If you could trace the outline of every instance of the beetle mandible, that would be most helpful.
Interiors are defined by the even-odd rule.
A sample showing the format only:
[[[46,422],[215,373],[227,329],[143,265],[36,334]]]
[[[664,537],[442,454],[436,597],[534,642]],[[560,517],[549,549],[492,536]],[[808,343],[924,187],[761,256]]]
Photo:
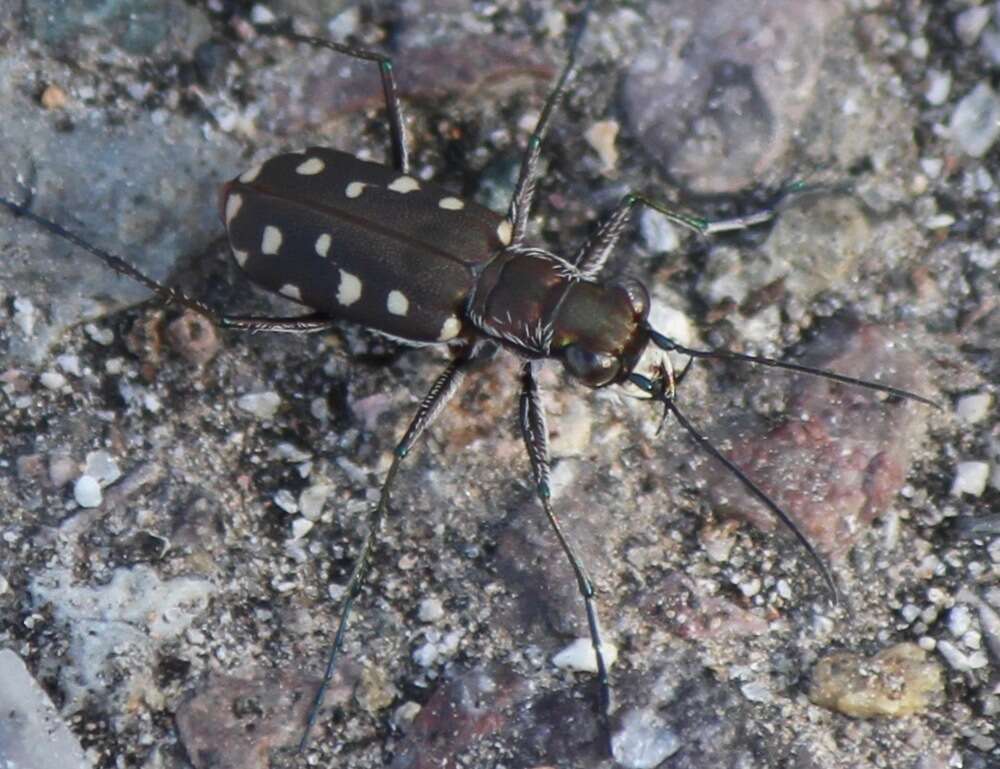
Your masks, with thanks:
[[[663,406],[706,452],[733,472],[749,493],[766,505],[791,531],[808,552],[835,597],[835,582],[818,554],[787,514],[694,427],[675,404],[676,377],[666,356],[673,351],[689,358],[726,358],[809,374],[931,404],[930,400],[904,390],[793,363],[722,350],[692,349],[673,340],[649,325],[650,293],[637,279],[603,282],[600,275],[638,205],[650,207],[671,221],[705,235],[753,226],[773,218],[775,209],[715,222],[674,211],[639,193],[628,193],[572,257],[564,258],[527,242],[528,225],[538,179],[542,145],[557,107],[576,72],[578,51],[592,3],[586,5],[570,42],[566,62],[530,136],[509,208],[502,215],[412,176],[404,126],[391,60],[381,53],[282,30],[271,30],[295,42],[320,46],[379,66],[390,133],[391,165],[367,162],[341,151],[317,147],[277,156],[239,175],[221,189],[219,204],[234,260],[254,283],[313,310],[308,314],[282,318],[220,315],[200,302],[148,277],[122,258],[94,246],[15,201],[0,198],[0,204],[97,256],[113,269],[141,283],[167,301],[192,309],[223,328],[294,333],[318,332],[345,319],[411,345],[446,345],[454,355],[422,400],[398,445],[370,516],[369,529],[349,580],[321,685],[316,693],[298,748],[304,749],[331,681],[353,605],[363,587],[399,466],[457,391],[470,368],[503,347],[521,357],[519,424],[531,465],[536,496],[574,574],[585,606],[591,644],[596,660],[600,716],[607,732],[610,686],[593,584],[551,506],[548,431],[535,372],[540,360],[558,360],[571,378],[592,389],[620,385]]]

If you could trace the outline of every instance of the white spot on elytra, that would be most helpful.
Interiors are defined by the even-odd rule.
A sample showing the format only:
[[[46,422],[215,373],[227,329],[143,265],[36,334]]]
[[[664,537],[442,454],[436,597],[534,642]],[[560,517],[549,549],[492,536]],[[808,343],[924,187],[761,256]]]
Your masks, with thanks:
[[[279,293],[284,296],[297,301],[302,301],[300,288],[292,284],[285,284],[279,289]]]
[[[510,244],[512,239],[513,229],[512,224],[509,220],[505,219],[497,226],[497,235],[501,243],[506,246]]]
[[[445,342],[457,337],[461,330],[461,322],[457,317],[451,316],[443,324],[437,341]]]
[[[438,204],[440,208],[455,211],[463,209],[465,205],[463,201],[455,197],[445,197],[440,200]]]
[[[322,257],[327,257],[331,243],[331,235],[324,233],[317,238],[315,245],[315,249],[318,255]]]
[[[251,183],[256,179],[262,170],[262,166],[258,164],[249,169],[239,176],[238,179],[241,183]]]
[[[389,313],[400,316],[404,316],[408,313],[409,302],[405,295],[399,291],[393,290],[388,294],[387,307]]]
[[[227,226],[231,223],[239,211],[242,205],[242,198],[239,194],[231,193],[226,200],[225,213],[225,222]]]
[[[396,179],[390,184],[388,185],[388,189],[392,191],[404,194],[410,192],[418,190],[420,187],[419,182],[411,177],[405,175]]]
[[[242,268],[245,266],[249,256],[249,252],[233,249],[233,254],[234,258],[238,265]]]
[[[296,173],[303,175],[316,175],[323,171],[325,167],[325,164],[321,159],[313,157],[315,158],[310,158],[299,165],[296,169]]]
[[[343,306],[348,306],[360,299],[362,291],[362,286],[361,282],[356,276],[340,269],[340,281],[337,293],[337,300]]]
[[[355,181],[348,184],[345,190],[345,195],[349,198],[356,198],[360,196],[363,190],[366,185],[364,183]]]
[[[282,233],[276,226],[269,225],[265,227],[262,239],[261,250],[264,255],[269,255],[277,254],[282,244]]]

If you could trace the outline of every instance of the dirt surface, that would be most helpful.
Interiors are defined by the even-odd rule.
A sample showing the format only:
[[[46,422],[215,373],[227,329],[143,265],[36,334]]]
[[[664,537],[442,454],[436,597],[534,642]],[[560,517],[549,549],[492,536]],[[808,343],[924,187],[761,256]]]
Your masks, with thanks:
[[[629,189],[717,218],[755,211],[795,178],[823,188],[784,200],[777,222],[709,241],[667,228],[655,212],[640,212],[606,271],[638,277],[651,289],[654,323],[684,342],[797,360],[912,389],[939,402],[939,409],[758,367],[697,361],[677,394],[682,410],[784,506],[830,562],[844,599],[834,608],[808,556],[685,433],[644,402],[574,386],[555,365],[540,375],[552,434],[554,503],[596,582],[604,632],[615,647],[610,759],[596,710],[593,676],[556,667],[552,658],[587,633],[577,586],[536,502],[516,419],[519,362],[508,353],[474,376],[403,467],[370,579],[349,627],[342,659],[306,755],[292,754],[335,627],[341,598],[395,441],[446,359],[438,350],[406,350],[352,327],[309,337],[226,334],[157,301],[76,248],[0,211],[0,646],[6,650],[0,690],[31,675],[55,703],[62,754],[22,744],[33,731],[0,727],[0,757],[40,769],[80,762],[98,767],[744,767],[942,769],[1000,767],[1000,422],[997,418],[1000,323],[1000,100],[990,86],[1000,62],[1000,8],[963,2],[706,2],[597,3],[581,48],[582,69],[549,135],[534,227],[539,243],[569,256]],[[0,7],[0,195],[22,201],[30,188],[32,209],[211,305],[241,314],[286,314],[296,309],[247,285],[221,245],[216,188],[282,149],[327,145],[382,160],[388,142],[373,68],[255,32],[254,23],[293,16],[297,29],[391,52],[401,86],[415,174],[502,211],[579,8],[555,2],[248,3],[36,2]],[[842,713],[810,702],[818,669],[828,701],[865,703]],[[26,684],[5,714],[38,706],[40,694]]]

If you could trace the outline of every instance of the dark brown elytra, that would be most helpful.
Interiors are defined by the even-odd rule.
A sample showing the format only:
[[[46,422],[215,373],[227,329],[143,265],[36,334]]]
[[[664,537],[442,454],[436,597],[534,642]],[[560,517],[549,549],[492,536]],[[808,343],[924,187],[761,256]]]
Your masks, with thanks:
[[[100,258],[109,267],[146,286],[164,300],[196,311],[222,328],[310,334],[347,320],[408,343],[448,345],[453,357],[422,400],[398,445],[370,518],[370,526],[348,583],[321,685],[316,692],[298,748],[304,750],[333,675],[353,605],[364,586],[393,483],[402,462],[455,393],[472,366],[506,348],[522,358],[519,423],[532,468],[535,492],[574,574],[584,603],[597,670],[599,715],[607,735],[610,688],[593,584],[553,509],[550,499],[548,433],[536,375],[538,361],[560,360],[570,377],[594,389],[616,384],[663,406],[707,453],[733,473],[749,493],[768,507],[793,533],[811,557],[835,598],[836,584],[823,561],[789,516],[691,424],[675,403],[675,388],[684,375],[673,375],[667,352],[688,357],[738,360],[812,375],[930,404],[930,400],[904,390],[798,364],[722,350],[702,350],[685,347],[649,326],[649,291],[635,279],[606,283],[599,277],[637,205],[649,206],[670,220],[704,235],[754,226],[775,216],[774,207],[749,216],[713,222],[674,211],[638,193],[627,194],[572,257],[564,258],[527,243],[527,227],[535,193],[542,145],[556,108],[576,71],[576,55],[591,8],[587,3],[569,45],[567,60],[531,134],[508,211],[501,215],[410,175],[409,155],[391,62],[384,54],[285,31],[269,30],[296,42],[323,47],[379,66],[390,132],[391,165],[374,164],[335,150],[318,148],[276,156],[223,186],[219,203],[235,261],[254,283],[310,308],[309,313],[293,317],[224,316],[193,299],[146,276],[122,258],[91,245],[59,225],[30,212],[28,205],[1,198],[4,207]]]

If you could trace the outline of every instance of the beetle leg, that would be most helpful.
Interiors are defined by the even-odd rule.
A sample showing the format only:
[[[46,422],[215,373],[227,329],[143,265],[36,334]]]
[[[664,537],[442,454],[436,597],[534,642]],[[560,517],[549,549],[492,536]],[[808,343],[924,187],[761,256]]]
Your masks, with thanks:
[[[522,371],[520,405],[520,427],[530,459],[535,480],[536,492],[551,526],[574,572],[580,593],[584,601],[591,643],[596,658],[599,701],[599,713],[605,736],[609,735],[608,714],[610,703],[610,689],[608,672],[604,654],[593,584],[583,565],[566,536],[551,504],[551,495],[549,483],[550,465],[548,446],[548,435],[543,404],[533,370],[533,364],[530,360],[524,364]]]
[[[745,229],[771,221],[778,213],[782,205],[789,197],[826,191],[841,191],[839,186],[808,185],[800,182],[788,182],[779,190],[771,204],[757,211],[745,215],[719,220],[711,220],[674,209],[656,201],[639,192],[629,192],[623,197],[614,211],[599,225],[597,230],[583,245],[571,261],[585,278],[593,278],[598,275],[615,247],[635,206],[641,204],[660,213],[669,221],[692,230],[703,236]]]
[[[321,313],[311,313],[298,316],[290,317],[240,316],[222,316],[219,320],[221,327],[240,331],[257,332],[272,332],[298,334],[316,333],[324,331],[337,325],[337,321]]]
[[[776,207],[766,208],[747,215],[720,220],[710,220],[669,208],[639,193],[631,192],[623,197],[616,208],[599,226],[595,234],[584,243],[572,261],[586,278],[593,278],[599,274],[616,245],[630,217],[632,211],[637,204],[642,204],[662,214],[668,221],[689,228],[704,236],[716,233],[744,229],[764,223],[774,218],[777,212]]]
[[[585,30],[593,1],[587,3],[568,49],[567,59],[556,85],[547,97],[538,121],[528,143],[527,149],[523,157],[516,186],[509,207],[507,217],[512,226],[511,244],[516,244],[523,240],[539,174],[538,165],[542,143],[548,130],[551,118],[576,70],[576,55],[579,44]]]
[[[258,28],[262,33],[285,38],[294,42],[325,48],[358,59],[378,63],[390,132],[390,143],[393,167],[404,174],[409,173],[409,156],[403,122],[402,111],[394,78],[391,58],[380,52],[351,46],[318,37],[302,35],[271,25]]]
[[[390,490],[402,461],[406,457],[425,431],[435,420],[460,386],[470,365],[478,361],[479,345],[469,345],[453,360],[437,378],[421,402],[404,435],[395,448],[393,459],[381,488],[378,502],[371,512],[368,532],[345,591],[345,597],[322,681],[313,700],[298,750],[302,752],[306,746],[327,690],[331,683],[349,617],[356,599],[362,590],[368,574],[378,534],[390,501]]]

